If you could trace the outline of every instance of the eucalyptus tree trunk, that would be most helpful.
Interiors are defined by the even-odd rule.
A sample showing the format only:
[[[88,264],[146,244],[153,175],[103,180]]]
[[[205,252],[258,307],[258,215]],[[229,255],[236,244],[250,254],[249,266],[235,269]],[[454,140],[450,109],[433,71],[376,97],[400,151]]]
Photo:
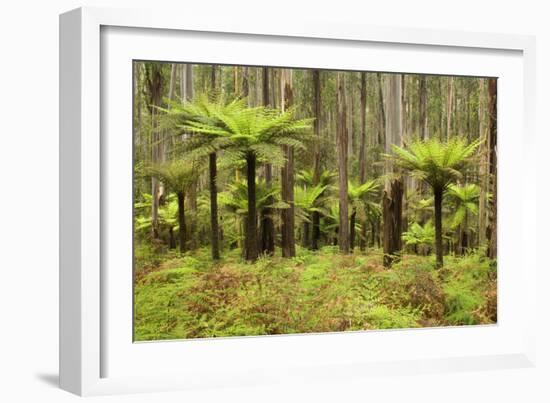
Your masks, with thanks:
[[[454,77],[448,77],[448,84],[447,91],[448,89],[447,98],[447,107],[446,130],[446,137],[448,141],[451,137],[452,123],[452,115],[454,99]]]
[[[486,79],[479,79],[478,112],[479,138],[485,140],[479,147],[480,161],[479,165],[480,191],[478,217],[478,246],[481,247],[485,244],[486,240],[487,220],[487,195],[489,187],[488,178],[488,157],[487,148],[488,143],[485,138],[485,123],[484,119],[485,109],[485,93],[486,89],[485,83]]]
[[[361,76],[360,110],[361,130],[359,157],[359,180],[362,185],[366,180],[366,116],[367,98],[366,77],[366,73],[362,71]],[[361,224],[361,229],[360,250],[364,252],[366,244],[366,237],[367,223],[366,218],[363,218]],[[353,250],[354,236],[351,237],[352,248]],[[354,231],[353,226],[350,231]]]
[[[383,207],[384,237],[384,266],[389,267],[396,259],[402,248],[401,231],[402,233],[402,213],[403,181],[400,174],[392,162],[388,160],[385,165],[386,177],[382,203]],[[392,145],[402,146],[402,121],[401,82],[402,78],[400,74],[390,74],[387,79],[386,116],[386,132],[385,151],[387,155],[392,153]]]
[[[248,207],[246,222],[245,245],[245,258],[249,261],[255,261],[258,257],[257,220],[256,205],[256,156],[253,152],[249,152],[246,157],[247,169],[247,185]]]
[[[275,229],[272,217],[272,209],[266,206],[261,213],[261,252],[273,256],[275,249]],[[270,107],[269,79],[269,68],[263,66],[262,71],[262,102],[265,107]],[[273,179],[272,164],[266,163],[264,169],[265,179],[268,187],[272,186]],[[267,204],[270,205],[274,202],[273,197],[269,197]]]
[[[419,135],[422,140],[427,139],[427,79],[426,75],[421,75],[419,78]]]
[[[313,169],[313,184],[315,187],[319,183],[321,172],[320,147],[321,113],[321,92],[320,71],[316,69],[317,70],[312,70],[313,88],[314,100],[314,134],[315,138],[313,148],[314,146]],[[317,210],[312,213],[312,227],[311,248],[316,251],[319,248],[320,232],[320,214]]]
[[[345,82],[345,78],[340,71],[337,75],[337,85],[338,89],[337,102],[338,113],[337,122],[337,140],[338,162],[339,190],[339,222],[338,239],[340,252],[347,254],[350,252],[350,237],[348,215],[348,136],[346,124],[347,124],[347,112]]]
[[[194,93],[193,78],[193,64],[182,64],[180,67],[180,97],[182,102],[191,101],[193,98]],[[188,205],[193,217],[196,217],[197,205],[197,194],[198,180],[192,182],[186,195]],[[193,219],[187,227],[187,238],[189,241],[191,248],[196,248],[198,245],[198,236],[191,236],[196,233],[196,223]],[[184,139],[193,135],[189,132],[188,134],[184,134]]]
[[[386,115],[385,111],[383,94],[382,85],[382,77],[381,73],[377,73],[377,78],[378,100],[378,115],[379,113],[378,126],[379,130],[378,133],[378,145],[381,145],[385,143],[384,136],[385,138],[386,130],[385,126],[386,124]]]
[[[294,230],[295,226],[294,207],[294,151],[292,147],[287,146],[283,146],[283,150],[285,154],[286,161],[281,171],[282,200],[288,204],[289,208],[282,209],[282,223],[281,230],[282,240],[281,244],[283,257],[294,257],[296,252],[295,249],[295,237]],[[282,106],[283,111],[289,108],[293,102],[293,95],[291,71],[285,70],[281,72]]]
[[[352,210],[352,213],[350,217],[350,224],[349,222],[350,230],[350,251],[353,252],[355,245],[355,233],[356,235],[355,227],[357,212],[355,206]]]
[[[489,167],[490,186],[492,193],[492,197],[489,204],[489,222],[487,236],[488,245],[487,254],[488,258],[496,259],[497,255],[497,79],[491,78],[488,82],[488,92],[489,96],[488,103],[489,125],[488,137]]]
[[[152,130],[151,141],[151,162],[154,164],[160,161],[160,145],[161,136],[158,124],[158,114],[157,109],[161,104],[163,92],[163,86],[162,65],[155,63],[146,64],[146,75],[147,89],[149,100],[149,109],[151,116],[151,126]],[[159,205],[159,182],[157,178],[152,177],[151,184],[152,208],[151,206],[152,226],[152,237],[155,239],[159,237],[158,211]]]

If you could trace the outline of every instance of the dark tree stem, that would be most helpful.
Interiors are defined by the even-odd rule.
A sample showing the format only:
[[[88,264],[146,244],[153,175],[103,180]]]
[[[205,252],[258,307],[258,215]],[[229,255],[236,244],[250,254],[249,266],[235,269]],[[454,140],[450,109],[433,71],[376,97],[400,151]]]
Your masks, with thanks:
[[[257,228],[256,205],[256,185],[255,181],[256,171],[256,155],[253,153],[248,153],[246,158],[247,166],[247,180],[248,202],[248,208],[246,232],[245,236],[246,260],[251,261],[255,261],[258,257]]]
[[[435,226],[435,234],[436,264],[436,268],[440,269],[443,265],[443,252],[442,229],[442,206],[443,188],[434,188],[434,204]]]
[[[178,213],[179,235],[179,249],[182,254],[185,252],[186,238],[186,233],[185,210],[185,196],[183,192],[177,192],[178,208]]]
[[[211,224],[211,252],[213,260],[220,260],[219,241],[218,207],[217,198],[217,158],[216,153],[211,153],[209,156],[210,200]]]
[[[383,212],[384,224],[383,228],[384,254],[384,267],[390,267],[394,261],[398,259],[398,254],[402,248],[401,234],[402,230],[402,209],[403,187],[402,181],[397,179],[390,182],[388,189],[384,190],[383,197]]]
[[[261,252],[269,255],[273,255],[275,250],[275,228],[271,214],[272,214],[272,209],[268,207],[261,210]],[[270,106],[269,91],[269,67],[263,67],[262,97],[264,106]],[[272,164],[265,164],[265,178],[267,186],[271,186],[273,179],[272,168]],[[269,197],[267,204],[273,204],[273,197]]]

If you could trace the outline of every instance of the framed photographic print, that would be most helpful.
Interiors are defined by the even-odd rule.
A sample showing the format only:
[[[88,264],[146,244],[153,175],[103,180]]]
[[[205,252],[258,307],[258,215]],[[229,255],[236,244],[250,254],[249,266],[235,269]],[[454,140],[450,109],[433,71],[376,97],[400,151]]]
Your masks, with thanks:
[[[86,8],[61,15],[60,268],[60,381],[63,388],[82,395],[286,382],[298,379],[335,379],[379,373],[397,374],[530,366],[534,359],[534,336],[529,307],[534,303],[536,265],[526,246],[537,221],[525,189],[532,185],[512,166],[529,163],[533,145],[534,43],[532,37],[369,27],[309,22],[294,26],[197,18],[183,24],[170,13]]]

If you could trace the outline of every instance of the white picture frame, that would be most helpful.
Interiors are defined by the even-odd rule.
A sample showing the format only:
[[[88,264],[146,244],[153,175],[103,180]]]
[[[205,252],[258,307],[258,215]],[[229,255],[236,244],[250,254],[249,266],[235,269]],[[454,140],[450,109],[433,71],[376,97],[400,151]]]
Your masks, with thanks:
[[[536,233],[536,213],[526,194],[534,200],[536,176],[522,177],[506,168],[511,159],[528,166],[534,152],[535,38],[527,36],[360,26],[326,21],[307,21],[283,26],[273,22],[195,16],[184,21],[169,11],[82,8],[60,15],[60,384],[63,389],[81,395],[125,393],[311,380],[331,380],[385,373],[390,375],[446,371],[528,367],[535,364],[535,322],[523,313],[534,312],[537,268],[534,256],[528,253],[525,234]],[[283,64],[295,67],[320,67],[446,74],[487,75],[499,77],[499,111],[519,106],[521,113],[499,119],[499,234],[499,323],[495,326],[283,336],[272,336],[152,343],[133,343],[127,326],[131,311],[131,272],[109,270],[111,259],[119,259],[126,266],[128,254],[113,254],[106,239],[116,239],[126,245],[129,237],[115,230],[127,228],[129,216],[124,214],[124,195],[118,197],[111,192],[113,182],[127,190],[128,171],[115,168],[110,157],[114,151],[131,156],[126,137],[109,135],[116,130],[127,131],[131,116],[122,116],[127,111],[131,74],[124,80],[128,60],[138,59],[267,65]],[[509,192],[508,179],[518,181],[531,192]],[[339,55],[340,61],[324,59],[319,47]],[[186,54],[172,49],[179,40],[189,44]],[[362,54],[377,55],[376,62],[362,60]],[[273,59],[284,47],[287,59]],[[138,50],[132,42],[138,34],[141,42]],[[506,245],[521,245],[512,252]],[[224,53],[221,44],[233,51]],[[217,46],[218,54],[208,53]],[[123,297],[112,298],[114,292]]]

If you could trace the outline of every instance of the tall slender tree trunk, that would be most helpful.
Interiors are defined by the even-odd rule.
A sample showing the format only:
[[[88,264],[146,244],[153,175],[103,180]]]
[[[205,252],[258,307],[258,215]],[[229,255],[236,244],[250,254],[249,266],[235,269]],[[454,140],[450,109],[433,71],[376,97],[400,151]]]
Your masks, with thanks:
[[[186,249],[186,233],[185,210],[185,196],[184,192],[177,192],[178,208],[178,213],[179,235],[179,247],[180,253],[184,253]]]
[[[384,139],[386,132],[386,127],[385,129],[386,121],[386,115],[385,111],[383,94],[382,85],[382,77],[381,73],[377,73],[378,100],[379,118],[378,124],[379,129],[378,136],[378,144],[380,145],[384,144]]]
[[[246,254],[246,260],[251,261],[255,261],[258,257],[257,225],[256,200],[256,155],[250,151],[246,156],[247,168],[247,184],[248,206],[245,240]]]
[[[320,179],[321,171],[320,145],[321,115],[321,93],[320,70],[312,70],[314,101],[314,133],[315,137],[314,144],[313,171],[313,184],[314,186],[318,185]],[[317,210],[312,213],[312,231],[311,248],[316,251],[319,248],[320,232],[320,214]]]
[[[349,222],[350,230],[350,251],[352,252],[354,251],[355,243],[355,235],[356,233],[355,228],[356,218],[357,212],[355,208],[353,208],[352,213],[350,217],[350,224]]]
[[[217,156],[215,152],[209,155],[209,179],[210,201],[211,235],[211,249],[212,259],[216,260],[220,260],[219,241],[218,207],[217,196]]]
[[[421,75],[419,79],[419,129],[420,139],[424,140],[427,136],[427,79],[426,75]]]
[[[151,116],[151,125],[152,129],[151,144],[151,162],[156,163],[160,161],[160,146],[161,136],[158,123],[157,109],[161,104],[164,84],[162,72],[162,66],[156,63],[152,63],[146,66],[146,73],[147,89],[149,97],[149,108]],[[151,183],[152,207],[151,211],[152,217],[152,237],[155,239],[159,237],[158,208],[159,208],[159,182],[157,178],[153,177]]]
[[[340,252],[347,254],[350,252],[350,237],[348,215],[348,148],[347,117],[347,112],[345,82],[344,76],[340,73],[337,73],[338,92],[337,101],[338,112],[337,123],[337,139],[338,161],[339,185],[339,231],[338,235]]]
[[[217,179],[217,156],[216,152],[209,153],[209,180],[210,202],[211,235],[211,252],[213,260],[220,260],[220,249],[219,245],[220,239],[220,233],[218,217],[218,202]],[[212,64],[211,73],[211,90],[214,92],[216,88],[216,66]]]
[[[294,151],[292,147],[286,146],[282,146],[286,157],[286,161],[281,171],[282,198],[290,207],[282,210],[282,225],[281,230],[282,234],[282,253],[283,257],[294,257],[296,253],[295,248],[295,235],[294,230],[295,226],[294,205]],[[282,89],[283,97],[282,104],[283,110],[289,109],[293,102],[293,93],[291,72],[287,70],[281,72],[282,78]]]
[[[359,180],[362,185],[366,180],[366,149],[367,145],[366,136],[366,119],[367,97],[367,86],[366,73],[362,71],[361,76],[360,110],[361,130],[359,157]],[[361,224],[361,229],[360,250],[365,251],[366,241],[367,223],[366,218],[363,218]],[[353,250],[353,240],[351,240],[351,241]],[[351,230],[354,231],[353,227]]]
[[[388,160],[385,166],[387,178],[385,184],[382,203],[383,207],[384,237],[384,266],[389,267],[397,259],[398,255],[402,248],[401,231],[402,233],[402,213],[403,181],[401,176],[392,162]],[[402,111],[401,92],[402,88],[401,83],[402,76],[399,74],[390,74],[387,80],[386,115],[386,133],[385,150],[388,155],[392,153],[392,145],[402,146]]]
[[[448,77],[448,84],[447,103],[446,136],[447,140],[449,140],[451,136],[452,124],[452,115],[454,99],[454,77]]]
[[[434,207],[435,229],[435,238],[436,260],[436,268],[440,269],[443,265],[443,251],[442,228],[442,208],[443,188],[433,188],[434,196]]]
[[[485,83],[486,79],[479,79],[478,119],[479,131],[479,138],[485,140],[479,148],[480,158],[479,170],[480,184],[479,210],[478,215],[478,246],[481,247],[486,244],[487,217],[487,195],[489,187],[488,180],[488,157],[487,159],[488,141],[485,138],[485,123],[484,119],[485,103]]]
[[[263,209],[261,213],[261,227],[262,231],[261,236],[261,252],[273,256],[275,249],[275,228],[271,214],[272,214],[272,209],[268,207]],[[269,68],[263,66],[262,71],[262,102],[265,107],[270,107],[269,79]],[[264,168],[265,170],[265,179],[268,187],[272,186],[273,177],[271,164],[267,163]],[[271,196],[267,202],[270,206],[273,202],[273,198]]]
[[[489,258],[496,259],[497,255],[497,79],[491,78],[488,82],[489,104],[488,103],[489,125],[488,141],[489,163],[489,172],[490,184],[492,192],[492,197],[489,204],[489,221],[487,237],[488,244],[487,255]]]

